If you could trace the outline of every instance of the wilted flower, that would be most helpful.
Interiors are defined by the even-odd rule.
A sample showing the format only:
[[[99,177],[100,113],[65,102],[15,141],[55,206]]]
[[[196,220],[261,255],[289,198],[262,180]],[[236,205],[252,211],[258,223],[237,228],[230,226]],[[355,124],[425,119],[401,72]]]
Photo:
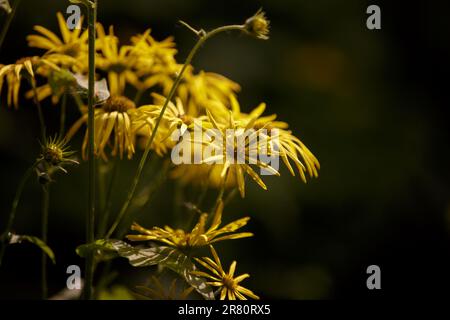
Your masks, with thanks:
[[[234,275],[236,267],[236,261],[233,261],[228,272],[225,272],[223,268],[220,260],[213,246],[210,246],[211,252],[213,256],[214,260],[210,259],[208,256],[201,259],[195,258],[198,263],[211,272],[210,274],[200,271],[193,271],[192,274],[212,280],[206,283],[212,286],[218,287],[220,294],[220,300],[224,300],[228,298],[228,300],[247,300],[247,297],[258,300],[260,298],[250,290],[240,285],[240,282],[251,276],[249,274],[245,274],[235,277]]]
[[[265,40],[269,39],[268,35],[269,33],[269,26],[270,22],[266,19],[265,12],[260,9],[255,15],[247,19],[244,26],[245,27],[245,31],[251,35],[256,37],[257,38]]]
[[[242,218],[232,222],[220,228],[222,221],[223,203],[220,203],[215,213],[210,227],[206,230],[206,222],[209,214],[202,214],[193,229],[189,232],[179,229],[173,229],[167,226],[163,228],[155,227],[150,230],[146,229],[135,223],[132,225],[132,229],[141,233],[140,235],[127,235],[127,239],[134,241],[155,241],[162,242],[171,246],[181,248],[188,248],[204,246],[220,241],[244,238],[253,236],[253,234],[248,232],[235,233],[235,231],[245,226],[250,218],[248,217]]]
[[[94,152],[96,156],[101,157],[106,160],[107,158],[105,151],[106,146],[110,144],[112,145],[111,155],[123,157],[123,153],[127,153],[128,158],[131,159],[135,151],[134,144],[134,131],[131,125],[131,116],[136,107],[134,103],[126,97],[120,96],[113,96],[106,101],[100,108],[95,109],[95,124],[94,147]],[[71,128],[67,134],[67,139],[71,139],[76,132],[78,131],[82,124],[87,122],[88,116],[86,112]],[[88,130],[86,130],[85,136],[82,148],[82,155],[85,160],[87,156],[88,136]]]
[[[36,169],[41,184],[46,184],[52,181],[52,177],[53,173],[57,171],[61,171],[67,174],[67,170],[63,166],[68,165],[79,164],[79,162],[71,158],[76,152],[70,150],[67,144],[67,140],[55,136],[46,139],[41,145],[41,152]]]

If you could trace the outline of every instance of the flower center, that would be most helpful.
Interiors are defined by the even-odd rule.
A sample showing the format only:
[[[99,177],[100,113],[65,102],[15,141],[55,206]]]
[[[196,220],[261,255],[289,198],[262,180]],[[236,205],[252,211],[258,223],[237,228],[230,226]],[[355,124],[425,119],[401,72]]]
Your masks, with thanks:
[[[81,47],[79,43],[72,43],[66,45],[62,48],[61,53],[72,57],[77,57],[80,51],[80,47]]]
[[[112,112],[116,111],[119,112],[124,113],[131,109],[135,109],[136,107],[135,103],[129,99],[125,97],[121,96],[113,96],[112,98],[111,96],[103,106],[103,110],[106,112]]]
[[[228,275],[223,276],[222,282],[225,287],[230,290],[234,290],[236,285],[234,280],[233,277],[232,277],[227,274]]]
[[[45,149],[43,153],[44,160],[53,165],[57,165],[62,161],[63,157],[63,152],[58,146],[51,144],[45,148]]]

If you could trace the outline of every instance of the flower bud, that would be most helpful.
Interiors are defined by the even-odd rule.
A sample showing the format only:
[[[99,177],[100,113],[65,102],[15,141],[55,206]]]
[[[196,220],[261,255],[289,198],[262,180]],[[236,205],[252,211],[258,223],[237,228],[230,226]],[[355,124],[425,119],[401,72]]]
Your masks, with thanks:
[[[259,39],[266,40],[270,38],[268,36],[269,32],[269,26],[270,22],[266,19],[265,12],[260,9],[255,15],[247,19],[244,26],[247,33]]]

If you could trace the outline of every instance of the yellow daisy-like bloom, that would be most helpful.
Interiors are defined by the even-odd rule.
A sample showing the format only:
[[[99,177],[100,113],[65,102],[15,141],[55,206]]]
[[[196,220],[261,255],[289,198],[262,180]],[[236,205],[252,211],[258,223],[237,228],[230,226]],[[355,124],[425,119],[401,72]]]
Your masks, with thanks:
[[[127,74],[127,81],[135,87],[139,92],[143,92],[150,88],[158,85],[162,88],[164,92],[168,93],[172,85],[177,72],[181,69],[182,65],[177,64],[175,57],[177,52],[172,36],[160,41],[155,40],[150,34],[151,30],[147,29],[143,34],[139,34],[131,38],[132,47],[131,54],[137,58],[135,73],[131,73]]]
[[[245,198],[245,178],[244,174],[248,174],[262,189],[267,190],[267,187],[260,177],[250,165],[250,163],[273,174],[279,176],[279,172],[268,164],[259,160],[263,142],[256,139],[265,138],[267,155],[278,155],[277,151],[271,149],[271,139],[260,129],[254,129],[251,121],[246,127],[242,127],[240,122],[235,120],[232,113],[229,112],[228,123],[218,122],[209,111],[207,111],[210,121],[216,129],[221,132],[222,139],[215,139],[208,143],[208,147],[216,150],[216,153],[208,158],[205,158],[201,161],[206,164],[213,164],[218,162],[223,164],[220,176],[222,180],[227,179],[228,181],[230,175],[234,177],[238,187],[241,197]],[[232,148],[228,145],[230,141],[234,144]]]
[[[128,46],[123,46],[119,47],[119,42],[118,38],[114,34],[113,26],[110,26],[108,35],[101,24],[97,24],[97,28],[98,38],[96,44],[97,49],[99,49],[101,53],[96,60],[96,64],[98,68],[108,73],[108,82],[110,91],[112,95],[123,95],[128,75],[133,74],[137,59],[137,57],[131,54],[132,47]]]
[[[7,99],[7,105],[9,106],[13,105],[17,109],[19,98],[19,92],[22,78],[26,78],[30,81],[35,81],[36,72],[37,73],[44,69],[60,70],[57,66],[46,58],[43,58],[36,56],[19,59],[15,64],[4,65],[0,65],[0,95],[5,78],[8,86]]]
[[[293,161],[299,172],[301,178],[306,184],[306,177],[305,173],[308,173],[310,177],[318,177],[318,171],[320,168],[320,163],[308,148],[303,144],[301,140],[294,136],[290,130],[286,130],[290,127],[286,122],[276,121],[278,115],[274,114],[267,116],[262,116],[266,108],[266,104],[262,103],[248,114],[242,112],[239,104],[237,100],[234,96],[230,96],[231,107],[234,117],[241,127],[247,127],[251,126],[257,130],[262,129],[268,130],[269,134],[274,134],[270,137],[284,163],[292,175],[296,176],[290,161]],[[223,122],[227,118],[222,115]],[[213,110],[221,110],[217,108]],[[277,130],[271,131],[273,129]]]
[[[213,256],[214,260],[208,257],[205,257],[201,259],[195,258],[198,263],[211,272],[211,274],[200,271],[193,271],[192,274],[212,280],[206,283],[212,286],[218,287],[220,291],[220,300],[228,299],[229,300],[247,300],[247,297],[258,300],[260,298],[250,290],[240,285],[241,282],[250,276],[249,274],[245,274],[235,277],[234,273],[235,273],[237,263],[233,260],[228,272],[225,272],[223,268],[220,260],[214,248],[210,245],[211,252]]]
[[[200,116],[195,118],[187,114],[183,104],[180,98],[176,97],[176,103],[169,101],[156,135],[152,147],[160,156],[166,154],[168,150],[174,147],[178,142],[171,140],[171,135],[175,130],[180,129],[184,135],[184,130],[192,131],[196,124],[203,126],[199,129],[210,127],[206,116]],[[154,93],[151,94],[154,99],[154,105],[147,105],[139,107],[134,118],[133,126],[136,128],[137,135],[143,136],[145,140],[149,138],[155,125],[156,121],[160,114],[166,99],[164,96]]]
[[[180,229],[173,229],[165,225],[164,229],[156,227],[150,230],[146,229],[135,223],[133,224],[131,229],[143,233],[139,235],[127,235],[127,239],[134,241],[155,241],[162,242],[170,246],[183,249],[208,245],[217,242],[226,240],[239,239],[253,236],[253,234],[249,232],[236,233],[237,230],[245,226],[248,222],[250,218],[248,217],[242,218],[232,222],[220,228],[222,221],[223,203],[220,202],[214,216],[210,227],[206,230],[206,222],[209,215],[205,213],[201,215],[198,222],[190,233]]]
[[[111,155],[123,157],[123,153],[127,153],[129,159],[131,159],[135,152],[134,141],[134,131],[132,127],[132,121],[133,113],[136,108],[135,104],[127,98],[122,96],[112,96],[100,108],[95,109],[95,123],[94,146],[94,151],[96,156],[108,160],[105,151],[106,146],[112,144],[112,148]],[[71,139],[76,132],[78,131],[82,124],[86,123],[89,115],[86,113],[71,127],[67,134],[67,140]],[[88,130],[86,130],[84,141],[82,147],[82,153],[83,159],[87,159]]]
[[[186,108],[187,113],[192,116],[197,116],[205,113],[204,109],[208,101],[213,100],[219,101],[224,105],[229,105],[229,95],[235,95],[240,89],[240,85],[221,75],[216,73],[202,71],[197,74],[193,74],[193,68],[191,67],[186,70],[183,80],[178,87],[177,94],[181,99]]]
[[[61,38],[51,31],[39,25],[33,27],[39,34],[40,35],[31,35],[27,36],[28,45],[31,47],[39,48],[47,50],[47,54],[57,54],[54,59],[59,58],[60,65],[64,65],[66,67],[73,67],[73,71],[81,72],[82,66],[87,67],[86,62],[80,66],[80,62],[88,59],[82,59],[87,57],[88,44],[87,46],[88,33],[87,30],[81,33],[81,28],[75,28],[72,32],[68,27],[62,13],[58,12],[57,14],[57,18],[61,35]],[[78,60],[78,64],[73,65],[67,62],[73,62],[73,60],[68,61],[65,56]],[[80,20],[80,26],[82,23],[83,17]]]

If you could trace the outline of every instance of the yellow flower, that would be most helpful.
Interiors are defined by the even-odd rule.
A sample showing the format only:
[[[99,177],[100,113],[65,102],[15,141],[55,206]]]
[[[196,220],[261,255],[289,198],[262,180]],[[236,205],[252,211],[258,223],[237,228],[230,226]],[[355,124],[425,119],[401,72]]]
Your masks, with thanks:
[[[265,40],[269,39],[268,35],[269,33],[269,26],[270,22],[266,19],[265,12],[260,9],[255,15],[246,20],[244,27],[246,32],[253,36],[260,39]]]
[[[296,176],[289,159],[295,163],[302,180],[306,183],[305,171],[309,174],[310,177],[318,177],[318,169],[320,169],[320,163],[308,148],[303,144],[301,140],[294,136],[290,130],[286,130],[290,127],[286,122],[276,121],[278,115],[274,114],[267,116],[262,116],[265,110],[266,106],[263,102],[249,114],[242,113],[238,102],[234,97],[230,97],[231,104],[234,117],[239,121],[241,121],[241,126],[247,127],[250,123],[256,129],[266,129],[269,131],[276,129],[271,133],[275,134],[271,138],[277,149],[284,163],[292,175]]]
[[[202,116],[195,118],[186,113],[184,106],[180,98],[176,97],[176,103],[169,101],[165,112],[162,119],[152,146],[158,155],[162,156],[167,153],[167,151],[175,146],[178,142],[171,139],[171,135],[175,130],[180,129],[183,135],[186,129],[192,132],[196,123],[202,126],[200,129],[209,127],[206,116]],[[165,97],[156,93],[152,93],[152,97],[154,98],[154,105],[145,105],[138,108],[135,115],[133,125],[135,127],[137,135],[143,136],[145,142],[150,137],[155,125],[156,121],[160,114],[166,99]]]
[[[249,274],[245,274],[235,277],[234,275],[236,268],[236,261],[233,261],[228,272],[225,272],[223,268],[220,260],[214,248],[211,245],[210,247],[214,260],[208,257],[202,259],[194,258],[198,263],[211,272],[211,274],[200,271],[193,271],[192,274],[212,280],[207,284],[217,287],[220,292],[220,300],[224,300],[228,298],[228,300],[247,300],[247,297],[258,300],[260,298],[250,290],[240,285],[241,282],[250,276]]]
[[[193,74],[193,68],[191,67],[186,70],[183,80],[178,87],[177,94],[181,99],[186,108],[187,113],[192,116],[197,116],[200,114],[205,114],[205,106],[209,100],[215,100],[220,102],[224,105],[228,104],[230,95],[233,95],[240,91],[240,85],[221,75],[216,73],[202,71],[197,74]]]
[[[132,55],[136,56],[136,68],[135,73],[127,74],[127,81],[135,87],[138,91],[143,92],[156,85],[162,86],[163,92],[168,93],[172,85],[177,72],[181,69],[182,65],[177,64],[175,57],[177,51],[172,37],[168,37],[162,41],[155,40],[150,34],[150,28],[142,34],[139,34],[131,38],[132,47],[131,51]]]
[[[243,113],[239,103],[234,96],[229,96],[230,106],[232,112],[233,118],[237,126],[247,128],[252,128],[256,130],[266,129],[270,137],[268,137],[291,174],[295,177],[295,172],[290,162],[293,161],[299,172],[301,178],[306,184],[306,177],[305,173],[308,173],[310,177],[318,177],[318,171],[320,168],[320,163],[308,148],[303,144],[301,140],[294,136],[290,130],[286,130],[290,127],[286,122],[277,121],[277,114],[262,116],[266,108],[266,104],[262,103],[249,113]],[[217,107],[219,101],[208,101],[208,108],[221,126],[227,125],[229,121],[229,111],[223,111],[224,107]]]
[[[221,201],[215,213],[210,227],[206,230],[206,222],[209,215],[205,213],[201,215],[198,222],[190,232],[186,232],[180,229],[173,229],[165,225],[164,229],[156,227],[150,230],[146,229],[135,223],[132,226],[132,230],[140,232],[140,235],[127,235],[127,239],[134,241],[155,241],[162,242],[170,246],[180,248],[188,248],[204,246],[210,244],[220,241],[245,238],[253,236],[253,234],[249,232],[236,233],[235,231],[246,225],[250,218],[248,217],[242,218],[232,222],[220,228],[222,221],[223,204]]]
[[[57,14],[57,18],[61,35],[61,38],[51,31],[43,27],[38,25],[34,27],[34,30],[41,34],[39,35],[31,35],[27,36],[28,46],[47,50],[47,54],[59,54],[58,56],[63,64],[66,56],[71,57],[80,61],[83,60],[88,60],[82,58],[87,57],[87,44],[88,34],[87,30],[81,33],[81,28],[75,28],[72,32],[67,26],[66,22],[62,13],[58,12]],[[82,17],[80,20],[80,26],[82,23]],[[75,71],[82,71],[78,69]]]
[[[19,92],[22,78],[24,77],[30,81],[35,81],[36,74],[43,68],[49,68],[55,70],[59,70],[59,68],[50,61],[45,58],[34,56],[20,59],[13,64],[5,65],[0,65],[0,94],[2,89],[5,78],[8,86],[7,101],[8,106],[14,105],[17,109],[19,98]]]
[[[130,54],[132,47],[128,46],[123,46],[119,47],[119,39],[114,35],[114,31],[111,25],[107,35],[102,25],[98,23],[97,28],[98,37],[96,46],[102,54],[97,57],[96,62],[97,67],[102,70],[108,72],[108,82],[111,94],[114,95],[123,95],[127,79],[127,75],[132,74],[137,60],[136,56]]]
[[[101,157],[107,161],[107,157],[105,151],[106,146],[112,144],[111,156],[122,156],[126,152],[130,160],[135,152],[134,141],[134,132],[131,119],[136,108],[134,103],[126,97],[120,96],[112,96],[100,108],[95,109],[95,123],[94,146],[94,151],[96,156]],[[71,128],[67,134],[67,139],[71,139],[81,126],[89,118],[86,112]],[[82,155],[85,160],[87,155],[86,151],[88,143],[88,130],[86,130],[84,141],[82,147]]]
[[[220,162],[219,163],[223,164],[221,175],[221,180],[229,179],[229,175],[234,176],[240,193],[243,199],[245,196],[245,179],[244,175],[248,174],[262,189],[267,190],[267,187],[260,177],[250,165],[250,163],[273,174],[279,176],[279,172],[268,164],[260,160],[261,152],[263,141],[256,142],[258,138],[265,137],[264,133],[260,129],[249,131],[249,129],[254,129],[250,123],[246,127],[242,127],[239,121],[235,121],[232,113],[229,112],[228,121],[220,123],[215,119],[211,113],[207,110],[208,116],[215,129],[221,131],[221,139],[215,139],[208,143],[208,147],[216,150],[216,153],[207,158],[203,158],[202,162],[207,164]],[[267,155],[277,155],[276,151],[270,149],[270,138],[266,137],[267,150],[266,151]],[[233,143],[232,147],[228,146],[229,142]]]

